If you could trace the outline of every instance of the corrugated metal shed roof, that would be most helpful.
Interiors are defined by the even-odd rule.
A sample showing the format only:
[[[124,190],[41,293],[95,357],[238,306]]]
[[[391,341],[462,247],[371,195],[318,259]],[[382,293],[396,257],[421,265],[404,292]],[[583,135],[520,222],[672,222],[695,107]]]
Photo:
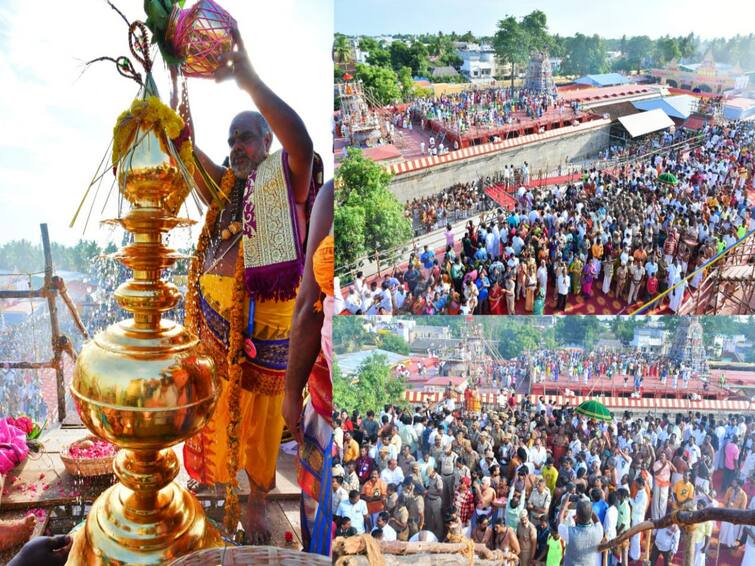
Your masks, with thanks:
[[[638,109],[647,111],[657,109],[663,110],[668,116],[686,120],[691,114],[697,104],[697,100],[694,96],[688,95],[677,95],[654,99],[638,101],[632,104]]]
[[[655,109],[649,111],[636,114],[629,116],[620,117],[618,120],[631,136],[633,138],[670,127],[675,124],[664,111],[660,109]]]
[[[584,76],[574,81],[577,84],[583,84],[593,86],[604,86],[621,85],[629,83],[628,79],[619,73],[607,73],[603,74],[593,74]]]

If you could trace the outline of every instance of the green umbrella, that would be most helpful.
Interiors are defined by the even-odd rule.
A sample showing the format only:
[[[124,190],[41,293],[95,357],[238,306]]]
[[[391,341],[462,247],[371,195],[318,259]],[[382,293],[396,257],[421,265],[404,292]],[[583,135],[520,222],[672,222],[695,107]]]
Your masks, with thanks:
[[[659,175],[658,180],[661,182],[674,186],[678,185],[678,180],[674,174],[666,172]]]
[[[601,402],[594,400],[589,400],[580,404],[576,409],[576,413],[591,418],[608,422],[612,421],[613,418],[611,413]]]

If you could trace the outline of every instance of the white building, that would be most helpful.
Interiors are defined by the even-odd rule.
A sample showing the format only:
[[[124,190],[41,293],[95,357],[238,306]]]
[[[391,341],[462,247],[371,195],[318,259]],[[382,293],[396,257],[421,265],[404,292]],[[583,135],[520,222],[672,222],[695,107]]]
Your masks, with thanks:
[[[416,321],[412,320],[396,320],[389,316],[382,320],[376,323],[375,328],[377,332],[382,331],[386,331],[401,338],[408,343],[411,343],[414,339],[414,329],[416,325]]]
[[[667,341],[668,332],[661,328],[644,327],[640,328],[635,328],[633,338],[630,344],[633,348],[645,353],[649,353],[657,355],[665,355],[668,350],[668,339]]]
[[[717,335],[713,339],[712,353],[717,357],[730,358],[736,361],[744,361],[748,353],[752,352],[753,344],[745,335],[738,335],[730,336]]]
[[[353,50],[354,56],[354,64],[366,64],[367,60],[368,52],[364,51],[359,48],[360,38],[354,38],[351,42]]]
[[[480,45],[473,43],[467,43],[466,48],[458,50],[458,55],[462,58],[463,62],[461,69],[462,74],[472,81],[477,80],[489,80],[495,77],[498,71],[496,61],[495,52],[491,45]]]

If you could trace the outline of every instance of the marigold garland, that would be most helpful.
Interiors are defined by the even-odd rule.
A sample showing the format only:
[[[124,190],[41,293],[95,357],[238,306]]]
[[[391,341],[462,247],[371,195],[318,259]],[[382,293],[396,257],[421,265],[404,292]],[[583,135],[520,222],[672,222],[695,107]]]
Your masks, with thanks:
[[[131,107],[120,114],[113,129],[113,137],[112,160],[113,165],[117,165],[121,158],[128,152],[134,141],[139,128],[151,129],[159,134],[162,130],[171,139],[177,138],[183,128],[183,119],[171,109],[165,105],[155,96],[150,96],[144,99],[136,99],[132,102]]]
[[[228,408],[229,420],[227,428],[229,455],[227,466],[229,480],[226,486],[226,503],[224,517],[224,524],[228,532],[234,532],[240,516],[238,497],[238,485],[237,476],[239,468],[238,457],[240,446],[238,435],[240,420],[240,402],[242,377],[243,339],[245,286],[244,281],[244,261],[242,249],[240,245],[235,268],[230,326],[229,345],[227,359],[229,376],[227,385],[230,389],[228,399]]]
[[[212,231],[215,225],[220,210],[218,205],[214,202],[208,208],[203,228],[198,239],[197,247],[192,259],[189,271],[187,295],[185,301],[185,326],[197,335],[199,331],[198,325],[199,299],[198,287],[200,274],[204,264],[206,251],[212,236]],[[228,169],[222,179],[220,188],[225,195],[230,195],[236,180],[232,170]]]
[[[240,516],[237,475],[239,470],[238,457],[240,444],[238,434],[240,419],[240,402],[242,378],[243,340],[245,295],[243,253],[240,245],[235,267],[229,342],[227,355],[229,397],[227,409],[230,416],[227,431],[229,454],[227,465],[229,481],[226,487],[226,502],[224,516],[224,525],[228,533],[234,532]],[[192,260],[189,275],[189,288],[187,293],[185,321],[187,327],[197,335],[199,331],[199,279],[205,260],[206,253],[219,212],[219,206],[214,203],[209,206],[204,225],[199,237],[196,251]],[[224,198],[229,199],[237,179],[229,168],[224,175],[220,187]]]

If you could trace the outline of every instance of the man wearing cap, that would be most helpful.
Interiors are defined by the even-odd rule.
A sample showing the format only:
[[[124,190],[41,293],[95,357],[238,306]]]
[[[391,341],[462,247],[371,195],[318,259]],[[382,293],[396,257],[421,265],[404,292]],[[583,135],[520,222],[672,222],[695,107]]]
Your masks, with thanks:
[[[425,511],[426,529],[434,533],[438,540],[443,540],[443,515],[442,510],[443,498],[443,480],[433,467],[428,467],[428,481],[424,497],[425,501]]]
[[[456,463],[459,455],[452,451],[451,445],[448,445],[445,449],[443,454],[440,458],[440,474],[442,478],[443,485],[442,502],[442,510],[444,514],[450,510],[453,504],[455,483],[455,473]]]
[[[537,480],[536,487],[530,495],[527,506],[533,521],[542,515],[547,514],[550,506],[551,498],[551,492],[547,489],[545,479],[541,477]]]
[[[487,450],[485,454],[485,458],[480,463],[480,467],[484,475],[489,476],[490,474],[490,468],[495,465],[500,465],[495,458],[492,450]]]
[[[519,566],[530,566],[534,557],[537,541],[537,531],[533,523],[529,521],[528,513],[525,509],[520,515],[519,523],[516,529],[516,535],[520,547],[519,560]]]
[[[406,478],[402,486],[402,492],[401,497],[403,498],[408,514],[408,520],[409,538],[413,537],[416,533],[424,529],[425,514],[424,499],[422,495],[416,493],[415,485],[410,478]]]
[[[624,291],[626,287],[626,283],[628,275],[628,268],[627,266],[628,260],[621,259],[619,267],[616,270],[616,297],[619,298],[623,297]]]
[[[645,270],[641,262],[635,261],[635,257],[630,257],[629,262],[629,274],[630,282],[629,291],[627,297],[627,303],[631,305],[637,300],[638,293],[641,287],[642,280],[645,274]]]
[[[411,453],[411,447],[405,444],[402,447],[401,455],[400,453],[397,461],[405,477],[409,476],[411,474],[413,465],[416,461],[415,457]]]

